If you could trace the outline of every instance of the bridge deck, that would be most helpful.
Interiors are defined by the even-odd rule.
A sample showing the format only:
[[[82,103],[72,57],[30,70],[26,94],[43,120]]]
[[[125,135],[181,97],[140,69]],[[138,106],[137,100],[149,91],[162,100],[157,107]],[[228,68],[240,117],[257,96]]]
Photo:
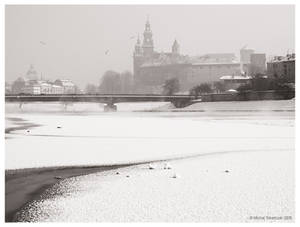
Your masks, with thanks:
[[[152,102],[163,101],[168,102],[187,101],[191,101],[195,97],[188,95],[157,95],[149,94],[145,95],[133,94],[103,94],[99,95],[77,94],[66,94],[62,95],[5,95],[5,102],[58,102],[56,101],[65,102],[91,102],[108,103],[131,102]]]

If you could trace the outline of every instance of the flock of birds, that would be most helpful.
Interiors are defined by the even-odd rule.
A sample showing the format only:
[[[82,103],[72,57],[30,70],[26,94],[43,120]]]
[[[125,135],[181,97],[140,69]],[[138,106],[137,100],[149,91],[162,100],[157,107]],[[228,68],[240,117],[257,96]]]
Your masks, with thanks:
[[[61,129],[63,127],[59,125],[58,127],[57,125],[57,129]],[[28,133],[30,133],[30,130],[25,131]]]
[[[45,46],[48,44],[44,41],[40,40],[39,43],[41,45]],[[109,49],[105,50],[104,54],[107,55],[109,54]],[[131,35],[130,40],[132,40],[136,38],[136,36],[132,36]]]
[[[164,162],[164,166],[163,169],[168,170],[172,169],[172,165],[171,167],[170,163],[166,162],[165,164]],[[148,169],[151,170],[153,170],[157,168],[157,166],[155,164],[151,163],[148,165]],[[180,178],[180,175],[176,173],[174,173],[171,178]],[[121,173],[117,171],[116,174],[116,175],[120,175]],[[127,174],[126,177],[128,178],[131,176]]]
[[[165,164],[164,162],[164,166],[163,169],[167,170],[172,169],[172,165],[171,167],[170,163],[166,162]],[[155,164],[151,163],[148,165],[148,167],[151,171],[152,170],[156,169],[157,167]],[[180,174],[174,173],[171,178],[179,178],[182,176],[178,175]],[[226,173],[227,173],[231,172],[228,170],[223,171]],[[117,175],[120,175],[120,172],[116,172]],[[129,176],[131,175],[126,175],[127,178],[131,177]]]
[[[172,169],[172,165],[171,167],[170,163],[166,162],[165,164],[164,162],[164,166],[163,169],[168,170]],[[154,164],[150,163],[148,166],[149,169],[152,170],[156,169],[158,167]],[[171,178],[181,178],[179,177],[181,176],[176,173],[174,173]],[[64,177],[60,176],[54,176],[55,179],[60,180],[65,179]],[[120,175],[121,174],[118,170],[116,173],[116,175]],[[131,176],[128,174],[127,173],[126,178],[128,178]]]
[[[163,169],[168,170],[172,169],[172,165],[171,167],[170,163],[166,162],[165,164],[164,162],[164,166]],[[152,170],[156,169],[158,167],[154,164],[150,163],[148,166],[149,169]],[[181,176],[179,174],[175,173],[170,177],[173,178],[180,178]],[[55,176],[54,178],[58,180],[61,180],[65,178],[61,176],[60,176]],[[116,173],[116,175],[120,175],[121,174],[118,170]],[[228,170],[223,171],[226,173],[227,173],[231,172]],[[128,178],[131,176],[128,174],[127,173],[126,178]]]

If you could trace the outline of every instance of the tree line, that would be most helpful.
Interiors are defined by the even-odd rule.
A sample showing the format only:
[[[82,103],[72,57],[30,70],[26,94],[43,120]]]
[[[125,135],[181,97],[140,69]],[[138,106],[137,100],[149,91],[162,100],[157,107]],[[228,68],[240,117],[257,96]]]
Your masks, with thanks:
[[[114,71],[110,70],[105,72],[100,81],[99,85],[92,84],[88,84],[85,89],[85,93],[90,94],[128,94],[135,93],[135,89],[134,85],[133,76],[131,72],[127,71],[121,73]],[[282,78],[268,78],[262,74],[256,74],[247,83],[243,83],[238,87],[236,89],[237,92],[254,91],[281,90],[286,90],[293,89],[286,79]],[[212,83],[204,83],[198,84],[191,88],[188,92],[190,95],[197,96],[204,94],[215,93],[222,93],[226,91],[226,85],[224,81],[217,81]],[[180,83],[179,78],[175,77],[166,80],[162,86],[162,95],[172,95],[177,93],[181,91]]]
[[[99,85],[91,84],[87,84],[86,88],[85,89],[85,93],[90,94],[124,94],[133,93],[133,76],[131,72],[127,71],[120,73],[110,70],[105,72],[100,81]]]

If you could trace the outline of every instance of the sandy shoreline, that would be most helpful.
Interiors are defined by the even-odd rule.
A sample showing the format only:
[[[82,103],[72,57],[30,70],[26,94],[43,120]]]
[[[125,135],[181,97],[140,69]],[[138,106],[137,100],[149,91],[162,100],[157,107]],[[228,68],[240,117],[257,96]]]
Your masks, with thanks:
[[[8,170],[5,171],[5,222],[14,222],[14,217],[17,212],[22,209],[25,205],[34,200],[39,198],[42,193],[47,189],[59,181],[59,180],[72,177],[85,175],[93,173],[116,169],[123,167],[127,167],[133,164],[124,164],[122,165],[104,166],[100,166],[62,167],[34,168],[30,169]]]

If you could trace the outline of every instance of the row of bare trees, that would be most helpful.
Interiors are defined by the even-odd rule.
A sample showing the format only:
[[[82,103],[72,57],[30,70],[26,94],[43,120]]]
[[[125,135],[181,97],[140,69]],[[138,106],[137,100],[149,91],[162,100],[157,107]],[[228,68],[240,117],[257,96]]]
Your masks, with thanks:
[[[98,86],[94,84],[87,84],[86,88],[85,89],[85,93],[90,94],[126,94],[133,93],[133,76],[131,72],[127,71],[120,73],[111,70],[105,72],[101,79],[99,86]]]
[[[289,78],[266,78],[265,75],[258,73],[259,74],[255,74],[250,83],[244,84],[237,88],[238,92],[253,91],[262,91],[273,90],[277,91],[288,90],[294,90],[295,88],[294,89],[295,84],[290,82]]]
[[[215,92],[217,93],[224,92],[225,90],[225,86],[223,82],[215,82],[211,84],[207,83],[203,83],[195,86],[188,92],[192,95],[198,96],[198,95],[202,94]],[[171,95],[176,93],[180,91],[180,84],[178,78],[173,78],[166,80],[163,86],[163,94],[167,95]]]
[[[120,73],[111,70],[106,72],[101,79],[99,86],[92,84],[88,84],[86,87],[85,92],[89,94],[127,94],[134,93],[134,87],[133,76],[131,72],[127,71]],[[287,85],[286,85],[285,81],[281,81],[280,79],[267,79],[262,75],[258,74],[252,78],[251,82],[242,85],[236,90],[241,91],[252,90],[256,91],[273,90],[280,90],[285,89]],[[215,93],[221,93],[225,91],[225,86],[224,82],[219,81],[212,83],[205,83],[199,84],[190,89],[189,94],[197,96],[202,94]],[[166,80],[162,87],[163,89],[162,93],[165,95],[172,95],[178,93],[180,90],[180,82],[178,78],[171,78]]]
[[[87,84],[85,89],[85,93],[90,94],[127,94],[134,93],[134,85],[133,76],[131,72],[127,71],[121,73],[114,71],[110,70],[105,72],[100,81],[100,85],[91,84]],[[196,95],[205,93],[218,92],[222,92],[226,89],[222,82],[216,82],[212,84],[205,83],[201,84],[194,87],[190,90],[190,94]],[[171,78],[166,80],[162,87],[162,93],[165,95],[170,95],[178,93],[180,90],[180,83],[178,78]]]

